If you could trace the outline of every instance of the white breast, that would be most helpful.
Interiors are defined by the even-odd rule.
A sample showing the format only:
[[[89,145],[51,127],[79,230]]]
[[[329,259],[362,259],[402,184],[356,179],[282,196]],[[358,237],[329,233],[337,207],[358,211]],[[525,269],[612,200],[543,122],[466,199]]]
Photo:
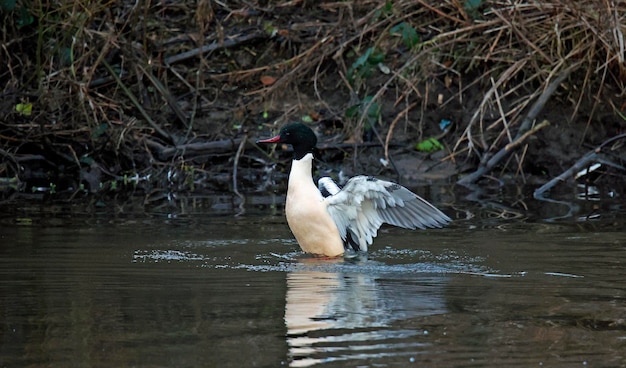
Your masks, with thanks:
[[[290,228],[303,251],[315,254],[329,256],[337,256],[344,253],[343,242],[336,225],[327,210],[327,206],[320,192],[313,182],[311,171],[313,155],[308,154],[300,160],[293,160],[289,178],[286,206],[286,216]]]

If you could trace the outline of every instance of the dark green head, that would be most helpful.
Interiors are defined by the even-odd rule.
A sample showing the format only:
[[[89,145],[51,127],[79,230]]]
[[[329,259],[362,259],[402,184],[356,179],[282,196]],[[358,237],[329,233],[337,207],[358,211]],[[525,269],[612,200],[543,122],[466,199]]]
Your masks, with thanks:
[[[291,123],[282,127],[278,135],[271,138],[257,141],[257,143],[282,143],[289,144],[293,147],[295,159],[301,159],[308,153],[312,153],[317,143],[317,139],[315,133],[307,126],[301,123]]]

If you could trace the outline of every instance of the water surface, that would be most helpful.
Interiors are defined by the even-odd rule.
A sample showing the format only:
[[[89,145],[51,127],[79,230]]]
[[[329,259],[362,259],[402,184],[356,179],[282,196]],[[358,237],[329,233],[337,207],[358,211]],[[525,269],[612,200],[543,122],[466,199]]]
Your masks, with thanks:
[[[616,367],[626,365],[626,232],[619,222],[553,223],[516,223],[488,220],[458,220],[448,229],[418,232],[384,228],[367,258],[328,260],[305,257],[299,251],[281,215],[253,214],[237,217],[194,214],[173,219],[155,216],[138,219],[117,219],[104,216],[74,217],[60,222],[5,220],[0,227],[0,367],[134,366],[139,367],[235,367],[322,366],[399,367],[410,366],[447,367]]]

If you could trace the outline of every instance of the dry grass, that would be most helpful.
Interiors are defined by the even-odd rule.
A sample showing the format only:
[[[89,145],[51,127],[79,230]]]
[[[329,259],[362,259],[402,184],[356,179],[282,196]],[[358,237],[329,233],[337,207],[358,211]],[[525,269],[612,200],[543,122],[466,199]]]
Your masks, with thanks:
[[[345,109],[369,95],[368,104],[386,104],[388,122],[378,126],[392,138],[391,123],[404,122],[405,128],[419,133],[425,129],[419,117],[431,109],[463,108],[466,112],[460,120],[449,158],[483,157],[487,153],[505,145],[531,127],[519,127],[527,109],[555,77],[565,70],[573,70],[556,97],[570,106],[572,118],[583,104],[591,103],[590,125],[595,109],[610,96],[623,95],[626,78],[624,34],[626,30],[626,4],[607,0],[484,1],[479,9],[467,10],[462,0],[434,1],[424,0],[333,2],[282,1],[263,6],[254,1],[210,2],[115,3],[61,1],[17,3],[36,18],[34,23],[20,28],[18,9],[4,14],[0,63],[1,111],[0,154],[8,158],[0,169],[0,177],[26,176],[21,166],[27,156],[55,166],[63,165],[83,175],[95,168],[114,176],[194,164],[185,144],[231,137],[259,126],[258,113],[269,110],[277,111],[272,120],[281,122],[314,109],[306,101],[313,100],[343,118]],[[390,73],[351,79],[351,65],[371,46],[382,52]],[[404,47],[402,38],[390,31],[403,22],[416,31],[421,40],[412,48]],[[344,118],[346,130],[363,131],[369,109],[366,105],[355,119]],[[182,147],[177,154],[160,160],[158,147]],[[14,108],[19,104],[33,104],[33,113],[29,117]],[[297,106],[281,104],[285,97],[296,95]],[[443,101],[436,101],[433,90],[445,90]],[[300,90],[305,83],[312,92],[305,100]],[[345,99],[339,101],[327,96],[329,89]],[[617,110],[622,102],[612,102]]]

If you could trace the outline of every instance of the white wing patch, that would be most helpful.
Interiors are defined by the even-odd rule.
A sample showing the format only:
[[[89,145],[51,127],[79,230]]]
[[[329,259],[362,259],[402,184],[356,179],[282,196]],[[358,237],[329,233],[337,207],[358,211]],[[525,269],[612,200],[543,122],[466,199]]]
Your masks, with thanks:
[[[425,200],[398,184],[365,176],[357,176],[350,179],[341,191],[331,178],[321,178],[319,186],[325,188],[331,195],[324,199],[330,215],[334,221],[344,242],[350,237],[352,241],[358,244],[359,250],[366,251],[376,235],[379,228],[384,223],[410,229],[440,228],[451,221],[449,217]]]
[[[326,197],[337,194],[341,189],[330,177],[323,177],[318,180],[318,188],[324,197]]]

